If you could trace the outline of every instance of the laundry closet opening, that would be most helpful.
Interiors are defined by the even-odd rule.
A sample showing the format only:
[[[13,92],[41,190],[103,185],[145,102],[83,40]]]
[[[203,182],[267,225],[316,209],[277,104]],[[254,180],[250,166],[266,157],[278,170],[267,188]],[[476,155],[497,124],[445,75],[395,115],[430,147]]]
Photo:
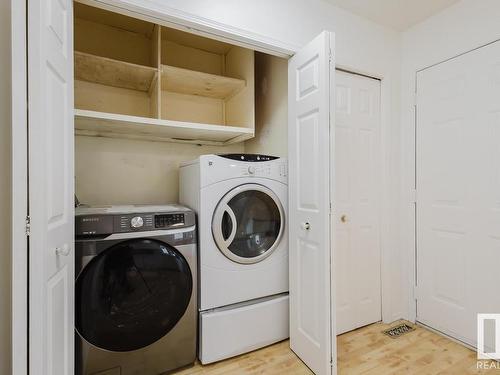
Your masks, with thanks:
[[[206,154],[235,153],[251,153],[286,157],[288,150],[287,140],[288,114],[287,60],[279,57],[79,3],[74,3],[75,144],[75,190],[80,202],[87,205],[159,204],[179,202],[179,169],[182,163]],[[381,320],[380,249],[379,243],[380,161],[380,80],[344,71],[336,70],[336,120],[335,135],[336,204],[334,245],[338,250],[336,276],[338,334]],[[363,279],[351,270],[365,268]]]
[[[181,165],[202,155],[219,154],[254,154],[288,157],[288,60],[225,42],[75,2],[74,14],[75,187],[76,195],[82,204],[93,206],[162,204],[182,202],[193,208],[197,200],[181,199],[179,190]],[[381,320],[379,223],[380,181],[379,139],[380,135],[380,81],[342,71],[336,71],[336,97],[335,154],[336,186],[333,245],[337,250],[335,286],[338,298],[337,308],[338,334],[374,322]],[[202,310],[239,302],[235,300],[219,301],[213,305],[201,297]],[[219,354],[207,351],[201,360],[208,362],[220,359]],[[225,242],[233,227],[221,226],[221,241]],[[198,225],[211,225],[213,217],[198,217]],[[219,324],[217,317],[207,317],[205,327]],[[262,286],[278,294],[288,289],[279,285],[274,289]],[[360,279],[354,271],[362,268],[364,277]],[[225,256],[234,257],[229,248]],[[263,297],[249,294],[248,299]],[[262,201],[261,207],[273,206]],[[220,216],[230,222],[223,211]]]
[[[286,159],[288,115],[288,60],[246,48],[75,2],[74,14],[75,192],[81,204],[76,210],[75,279],[76,372],[83,375],[106,371],[135,371],[140,361],[145,373],[160,373],[191,364],[198,358],[203,364],[220,360],[288,338],[288,240],[286,213],[288,193]],[[202,170],[213,179],[200,185]],[[183,185],[182,179],[187,169],[193,172]],[[214,234],[219,234],[219,242],[212,244]],[[198,163],[199,169],[187,168]]]
[[[128,204],[155,204],[178,201],[179,169],[180,164],[204,154],[232,153],[253,153],[287,157],[287,60],[263,53],[79,3],[74,3],[75,150],[75,191],[81,203],[93,205]]]

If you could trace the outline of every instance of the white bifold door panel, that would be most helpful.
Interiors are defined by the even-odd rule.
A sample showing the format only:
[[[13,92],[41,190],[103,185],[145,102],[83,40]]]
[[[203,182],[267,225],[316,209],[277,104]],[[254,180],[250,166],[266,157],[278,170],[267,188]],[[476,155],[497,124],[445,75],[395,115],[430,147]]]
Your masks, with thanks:
[[[476,345],[476,313],[500,313],[500,300],[498,296],[500,253],[500,42],[496,42],[419,72],[417,76],[417,141],[416,145],[417,187],[417,320],[436,329],[474,346]]]
[[[29,211],[31,218],[31,230],[29,244],[29,373],[39,375],[68,375],[73,373],[74,363],[74,223],[73,166],[74,162],[73,103],[73,0],[40,0],[28,2],[28,79],[29,185]]]
[[[334,327],[332,318],[331,257],[330,239],[331,233],[330,213],[331,143],[333,139],[334,83],[335,66],[333,61],[334,45],[334,35],[329,32],[323,32],[290,59],[288,69],[289,105],[289,236],[290,284],[290,347],[317,375],[330,374],[335,367]]]
[[[381,320],[381,278],[379,228],[380,178],[379,145],[380,121],[380,80],[340,71],[336,71],[335,162],[335,188],[333,224],[334,228],[333,244],[335,252],[336,323],[337,335]]]

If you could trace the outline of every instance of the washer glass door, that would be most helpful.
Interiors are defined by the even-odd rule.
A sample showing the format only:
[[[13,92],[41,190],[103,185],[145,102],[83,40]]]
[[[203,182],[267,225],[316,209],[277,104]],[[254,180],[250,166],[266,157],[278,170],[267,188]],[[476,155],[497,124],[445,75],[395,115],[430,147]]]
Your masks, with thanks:
[[[169,332],[182,317],[190,301],[193,284],[190,268],[185,258],[173,247],[160,241],[142,238],[123,241],[95,256],[81,272],[76,281],[75,321],[76,329],[85,340],[96,347],[111,351],[128,351],[140,349],[157,341]]]
[[[237,187],[225,195],[218,204],[213,216],[212,229],[214,239],[220,251],[228,258],[239,263],[256,263],[271,255],[278,245],[284,230],[284,214],[282,206],[276,194],[265,186],[254,184],[246,184]]]

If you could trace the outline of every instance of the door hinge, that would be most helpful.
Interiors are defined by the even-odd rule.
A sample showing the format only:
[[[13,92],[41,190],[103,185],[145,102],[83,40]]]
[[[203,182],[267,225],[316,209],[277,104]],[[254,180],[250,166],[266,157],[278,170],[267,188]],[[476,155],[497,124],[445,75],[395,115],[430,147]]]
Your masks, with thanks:
[[[25,232],[26,236],[30,236],[31,232],[31,220],[29,214],[25,219]]]
[[[333,214],[332,209],[332,204],[330,201],[329,208],[329,214],[332,215]]]
[[[414,300],[418,300],[418,287],[416,284],[413,288],[413,292]]]
[[[331,64],[333,60],[332,50],[330,48],[329,50],[329,63]]]
[[[417,191],[416,189],[412,189],[411,194],[410,202],[412,203],[416,203],[417,201]]]

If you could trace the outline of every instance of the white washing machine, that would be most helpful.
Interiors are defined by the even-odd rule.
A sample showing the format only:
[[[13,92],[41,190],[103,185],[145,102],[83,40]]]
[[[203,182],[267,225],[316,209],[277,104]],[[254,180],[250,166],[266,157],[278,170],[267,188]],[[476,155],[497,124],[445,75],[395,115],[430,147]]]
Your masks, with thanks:
[[[191,162],[184,163],[180,169],[180,201],[198,213],[199,248],[199,289],[200,335],[199,358],[202,363],[209,363],[243,353],[287,338],[289,333],[288,312],[288,239],[286,218],[287,210],[287,163],[285,159],[262,155],[229,154],[225,155],[204,155]]]

